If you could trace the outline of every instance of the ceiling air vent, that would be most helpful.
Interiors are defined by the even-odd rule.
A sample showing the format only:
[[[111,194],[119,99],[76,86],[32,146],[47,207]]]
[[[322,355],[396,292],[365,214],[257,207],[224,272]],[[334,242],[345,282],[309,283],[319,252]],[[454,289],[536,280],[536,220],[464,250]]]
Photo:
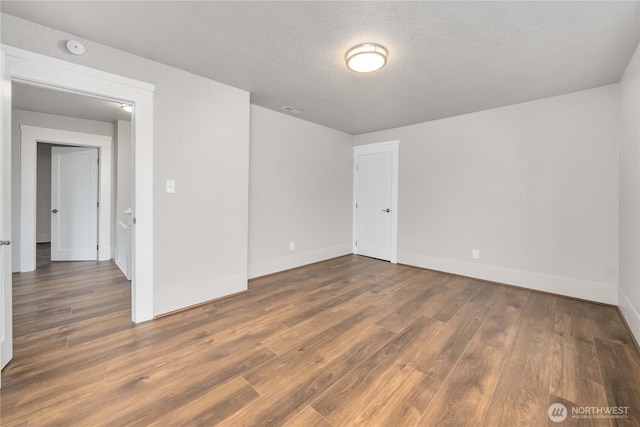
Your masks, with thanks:
[[[301,114],[305,111],[288,106],[284,106],[286,107],[283,107],[283,110],[289,113],[297,115]]]

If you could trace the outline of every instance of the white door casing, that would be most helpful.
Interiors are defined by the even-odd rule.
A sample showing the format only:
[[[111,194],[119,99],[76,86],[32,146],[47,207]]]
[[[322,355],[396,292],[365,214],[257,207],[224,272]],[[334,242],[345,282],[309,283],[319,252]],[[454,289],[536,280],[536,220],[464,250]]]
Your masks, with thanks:
[[[63,145],[94,147],[98,148],[101,161],[99,181],[99,224],[98,241],[99,247],[98,260],[110,260],[111,232],[111,214],[112,138],[108,136],[23,125],[20,125],[21,135],[21,178],[20,185],[21,189],[20,254],[20,272],[28,272],[36,269],[36,226],[37,174],[37,143],[42,142]]]
[[[0,138],[2,138],[0,142],[0,241],[11,242],[11,125],[7,126],[11,121],[11,109],[7,107],[11,101],[10,86],[2,84],[0,88]],[[4,368],[13,357],[12,336],[12,286],[11,271],[12,255],[11,246],[2,244],[0,248],[0,369]],[[0,71],[3,81],[7,80],[5,76],[4,55],[0,53]]]
[[[398,163],[399,141],[391,141],[354,147],[354,176],[353,253],[368,256],[397,263],[398,178]]]
[[[98,256],[98,152],[97,148],[79,147],[52,147],[51,172],[51,261],[78,261],[97,260]]]
[[[11,144],[11,85],[13,80],[81,94],[130,103],[135,108],[132,116],[133,136],[133,209],[132,286],[132,320],[137,323],[153,319],[153,134],[153,96],[154,86],[150,84],[9,46],[1,45],[2,68],[2,139],[0,146],[4,147]],[[8,179],[10,188],[10,171],[0,163],[2,176]],[[11,305],[11,294],[8,300],[1,301],[4,314]],[[11,334],[11,325],[2,324],[2,330]],[[8,283],[2,283],[4,292],[11,288],[10,277]]]

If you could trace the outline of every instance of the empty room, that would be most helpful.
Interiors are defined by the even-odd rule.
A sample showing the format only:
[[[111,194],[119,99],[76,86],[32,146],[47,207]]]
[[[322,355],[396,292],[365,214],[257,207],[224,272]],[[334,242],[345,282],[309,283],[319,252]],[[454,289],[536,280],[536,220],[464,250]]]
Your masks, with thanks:
[[[613,1],[8,1],[0,2],[0,30],[0,426],[640,426],[640,1]]]

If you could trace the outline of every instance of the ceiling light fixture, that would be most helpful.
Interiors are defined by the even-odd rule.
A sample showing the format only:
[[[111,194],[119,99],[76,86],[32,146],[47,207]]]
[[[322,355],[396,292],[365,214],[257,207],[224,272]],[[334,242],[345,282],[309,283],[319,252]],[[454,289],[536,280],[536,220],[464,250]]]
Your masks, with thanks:
[[[126,104],[121,104],[121,109],[126,112],[131,113],[132,113],[133,108],[132,105]]]
[[[386,49],[379,45],[371,43],[365,43],[354,47],[347,52],[346,57],[346,64],[349,69],[353,71],[363,73],[372,72],[381,69],[386,64],[388,53]]]

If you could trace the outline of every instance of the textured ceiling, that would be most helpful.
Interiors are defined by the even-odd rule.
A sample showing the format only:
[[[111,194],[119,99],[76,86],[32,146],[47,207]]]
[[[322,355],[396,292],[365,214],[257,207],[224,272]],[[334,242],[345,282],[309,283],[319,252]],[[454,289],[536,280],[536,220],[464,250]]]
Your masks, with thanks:
[[[38,112],[113,123],[117,120],[131,120],[131,114],[121,110],[121,103],[71,93],[63,92],[14,82],[12,86],[12,108],[30,111]]]
[[[431,120],[586,89],[618,82],[639,40],[639,2],[341,2],[217,2],[203,1],[127,2],[73,1],[20,2],[2,1],[1,8],[3,12],[189,71],[251,92],[252,103],[276,110],[289,106],[304,110],[301,118],[355,134]],[[352,46],[364,42],[377,42],[390,51],[388,65],[377,73],[361,75],[348,71],[344,65],[344,54]]]

